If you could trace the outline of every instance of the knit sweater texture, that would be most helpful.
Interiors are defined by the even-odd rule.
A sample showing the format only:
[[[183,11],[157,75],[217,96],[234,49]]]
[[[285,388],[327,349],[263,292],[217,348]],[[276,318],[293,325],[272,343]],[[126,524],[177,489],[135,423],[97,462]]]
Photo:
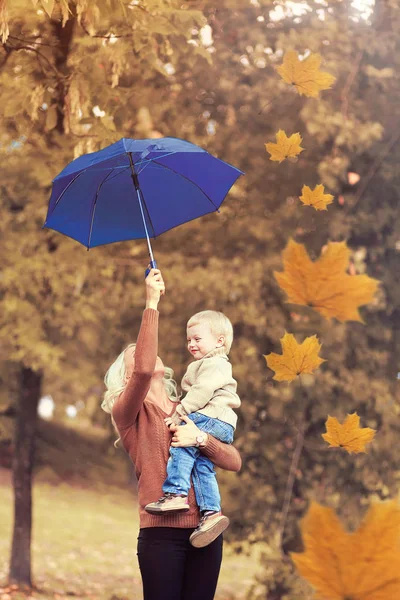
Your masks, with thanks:
[[[162,485],[166,477],[166,465],[168,460],[171,435],[164,422],[165,418],[170,415],[162,410],[156,403],[146,399],[157,359],[158,337],[158,310],[146,309],[143,314],[141,326],[136,345],[134,371],[125,389],[120,395],[113,406],[112,413],[124,447],[135,467],[138,484],[138,497],[140,521],[140,528],[160,527],[195,528],[199,521],[199,513],[192,486],[189,492],[189,499],[190,510],[182,514],[156,516],[148,514],[144,509],[145,505],[156,500],[162,496]],[[216,466],[229,471],[239,471],[241,466],[241,457],[232,445],[225,444],[208,435],[207,445],[201,450]],[[171,403],[171,415],[177,406]]]
[[[232,375],[232,367],[224,348],[216,348],[200,359],[190,363],[181,383],[182,389],[187,393],[177,408],[177,412],[187,414],[198,412],[209,417],[218,419],[236,428],[237,416],[233,409],[238,408],[241,404],[240,399],[236,392],[238,384]]]

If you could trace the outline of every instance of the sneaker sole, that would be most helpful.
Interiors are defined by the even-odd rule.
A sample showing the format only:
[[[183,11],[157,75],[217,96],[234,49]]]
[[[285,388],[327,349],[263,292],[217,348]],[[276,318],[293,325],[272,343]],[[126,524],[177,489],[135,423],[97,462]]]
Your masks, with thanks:
[[[204,547],[208,545],[214,541],[218,536],[226,530],[230,523],[228,517],[225,516],[220,519],[211,527],[206,531],[193,532],[193,533],[190,537],[190,542],[193,547],[199,548]]]
[[[155,515],[172,514],[176,514],[189,511],[191,507],[187,506],[189,507],[176,508],[172,509],[158,509],[154,508],[150,509],[145,508],[145,511],[150,514]]]

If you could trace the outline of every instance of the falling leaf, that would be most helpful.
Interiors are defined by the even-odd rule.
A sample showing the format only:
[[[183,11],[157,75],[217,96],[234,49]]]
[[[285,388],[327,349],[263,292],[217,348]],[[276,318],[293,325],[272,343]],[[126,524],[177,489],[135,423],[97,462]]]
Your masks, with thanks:
[[[311,307],[326,318],[335,318],[342,322],[350,320],[363,322],[359,312],[358,308],[371,302],[380,282],[364,274],[352,276],[346,273],[349,263],[350,251],[345,242],[328,242],[325,252],[315,262],[311,261],[303,244],[302,245],[290,240],[283,254],[284,272],[273,272],[280,287],[287,293],[288,302]]]
[[[316,210],[327,210],[327,206],[333,202],[333,195],[324,193],[324,187],[322,184],[318,184],[312,191],[310,187],[303,185],[302,192],[302,196],[299,197],[300,201],[304,204],[309,206],[313,206]]]
[[[291,557],[298,571],[315,589],[319,598],[326,600],[392,600],[400,598],[400,507],[397,501],[372,503],[361,525],[354,533],[347,532],[333,510],[313,502],[300,525],[305,549],[304,553],[291,553]]]
[[[348,415],[342,425],[335,417],[328,416],[326,423],[326,427],[327,433],[322,434],[323,439],[330,444],[330,447],[342,447],[350,453],[359,453],[366,452],[365,445],[373,440],[376,431],[370,428],[360,428],[360,418],[356,412]]]
[[[267,152],[270,153],[270,160],[281,162],[287,158],[295,158],[298,154],[304,150],[300,145],[302,141],[302,139],[299,133],[295,133],[288,137],[284,130],[279,130],[276,135],[276,143],[269,143],[265,144]]]
[[[283,64],[276,69],[286,83],[294,84],[299,94],[311,97],[317,97],[320,91],[331,88],[336,78],[330,74],[319,70],[321,62],[321,55],[312,53],[308,57],[303,60],[299,60],[298,56],[296,51],[292,50],[286,53],[283,59]]]
[[[318,356],[321,347],[316,336],[307,337],[300,345],[292,334],[286,332],[281,340],[282,350],[282,355],[272,353],[268,355],[264,355],[269,368],[275,371],[274,379],[278,381],[286,381],[291,382],[299,375],[307,373],[311,373],[320,366],[320,364],[326,361]]]

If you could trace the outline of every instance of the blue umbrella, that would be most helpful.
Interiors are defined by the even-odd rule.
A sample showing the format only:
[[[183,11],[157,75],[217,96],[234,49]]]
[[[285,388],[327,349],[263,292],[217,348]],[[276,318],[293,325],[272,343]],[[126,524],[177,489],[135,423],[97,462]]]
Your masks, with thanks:
[[[230,188],[243,172],[227,163],[213,156],[198,146],[180,139],[168,138],[135,140],[125,138],[97,152],[84,155],[69,163],[54,180],[47,216],[44,226],[62,233],[76,240],[88,248],[120,241],[146,238],[152,267],[156,267],[149,237],[155,238],[164,232],[208,213],[218,210]]]

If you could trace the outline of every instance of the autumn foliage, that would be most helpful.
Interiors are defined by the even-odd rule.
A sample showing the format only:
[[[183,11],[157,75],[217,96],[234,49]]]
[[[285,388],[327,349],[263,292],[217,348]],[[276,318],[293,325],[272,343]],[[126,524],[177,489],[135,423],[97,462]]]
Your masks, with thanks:
[[[400,597],[400,506],[396,500],[388,502],[372,504],[359,528],[353,533],[347,532],[332,509],[312,503],[306,515],[301,522],[301,530],[305,548],[304,553],[293,553],[291,557],[302,576],[310,582],[317,592],[317,599],[326,600],[394,600]]]
[[[370,443],[374,438],[376,431],[370,428],[360,428],[360,419],[356,412],[347,416],[345,420],[342,424],[334,417],[329,416],[326,422],[326,433],[322,435],[323,439],[329,443],[330,447],[338,447],[343,448],[350,453],[355,453],[366,452],[366,444]]]
[[[285,332],[285,336],[281,339],[282,351],[282,356],[275,353],[265,356],[266,361],[269,368],[275,371],[274,379],[278,381],[292,381],[297,377],[303,374],[311,374],[326,360],[319,357],[319,352],[321,347],[316,336],[306,338],[300,345],[293,335]]]
[[[397,401],[400,309],[399,232],[399,122],[400,2],[286,2],[229,0],[194,2],[168,1],[0,0],[0,147],[2,175],[0,184],[2,259],[0,269],[1,397],[6,406],[19,395],[19,370],[30,367],[43,375],[43,392],[53,394],[63,413],[64,405],[74,401],[99,406],[103,374],[114,357],[137,333],[143,302],[143,274],[147,259],[146,245],[138,240],[87,252],[64,237],[42,229],[52,177],[76,156],[97,150],[122,137],[144,138],[170,135],[188,139],[247,172],[216,214],[192,222],[154,240],[154,250],[168,287],[160,305],[160,357],[175,369],[177,381],[185,370],[185,320],[205,308],[225,311],[234,324],[235,337],[230,356],[243,403],[235,439],[246,465],[237,477],[222,474],[224,507],[231,520],[230,535],[239,535],[248,545],[261,540],[271,549],[278,529],[282,540],[276,565],[266,553],[264,587],[257,598],[309,599],[286,553],[300,546],[296,525],[312,499],[335,506],[340,517],[351,524],[372,497],[395,497],[398,489],[396,450],[400,409]],[[296,349],[288,362],[279,343],[286,330],[300,347],[314,337],[325,362],[307,374],[296,375],[309,359]],[[361,426],[353,432],[357,445],[366,429],[378,432],[363,452],[348,454],[354,437],[345,438],[346,424],[324,430],[325,421],[357,411]],[[383,599],[400,596],[388,588],[382,568]],[[268,371],[265,357],[275,354],[277,370]],[[290,504],[282,532],[282,507],[290,494]],[[323,565],[315,562],[322,578]],[[292,145],[293,135],[302,151]]]
[[[302,138],[298,132],[289,136],[283,131],[279,130],[276,135],[276,143],[272,143],[272,142],[265,144],[266,149],[270,156],[270,160],[273,161],[281,162],[287,158],[295,158],[305,149],[301,147]]]
[[[328,242],[326,247],[320,258],[313,262],[309,257],[303,245],[290,240],[283,254],[284,271],[273,273],[280,287],[286,292],[288,302],[296,304],[309,306],[326,318],[335,318],[342,322],[351,320],[363,322],[359,312],[359,307],[371,302],[378,287],[378,281],[366,275],[349,275],[346,271],[349,265],[349,251],[346,242]]]
[[[327,206],[333,202],[333,195],[325,193],[324,187],[321,183],[312,190],[308,185],[304,185],[302,189],[302,194],[299,198],[301,202],[305,205],[311,206],[317,210],[327,210]]]
[[[321,91],[331,88],[335,80],[334,76],[326,72],[321,71],[320,68],[322,57],[318,54],[311,54],[302,60],[300,60],[296,51],[290,50],[285,54],[282,65],[277,67],[277,71],[285,82],[294,85],[298,93],[310,97],[317,97]]]

